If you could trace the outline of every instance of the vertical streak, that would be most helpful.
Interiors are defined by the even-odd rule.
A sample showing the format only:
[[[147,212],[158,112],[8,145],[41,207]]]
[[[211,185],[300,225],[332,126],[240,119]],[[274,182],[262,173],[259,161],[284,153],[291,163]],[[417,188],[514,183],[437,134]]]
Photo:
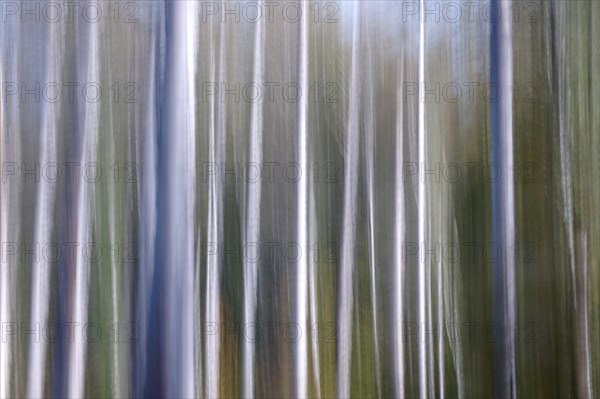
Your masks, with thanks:
[[[260,234],[261,181],[260,179],[247,182],[247,204],[245,232],[246,245],[255,245],[259,242]],[[244,260],[244,328],[249,328],[250,324],[255,322],[257,309],[257,292],[258,266],[257,262],[252,261],[246,256]],[[262,165],[263,102],[262,97],[252,104],[251,117],[250,148],[249,161],[251,165]],[[254,397],[255,361],[255,342],[246,338],[243,342],[243,365],[242,396],[249,399]],[[253,82],[264,82],[264,62],[265,40],[264,25],[262,19],[256,23],[254,49]],[[259,8],[263,7],[262,0],[259,4]]]
[[[113,340],[111,347],[112,364],[111,375],[112,379],[111,394],[116,397],[122,396],[121,391],[121,374],[119,368],[119,345],[118,340]],[[112,323],[118,323],[120,320],[120,310],[118,296],[117,274],[121,271],[117,267],[118,262],[110,261],[110,268],[111,290]],[[107,114],[109,119],[108,125],[110,130],[108,146],[108,150],[110,154],[115,154],[115,142],[113,101],[109,101]],[[116,199],[115,186],[111,184],[108,188],[108,215],[116,215],[117,208],[116,205]],[[116,233],[116,223],[110,223],[109,228],[109,243],[116,243],[117,236]],[[108,70],[109,81],[112,81],[111,70]],[[110,55],[111,51],[109,46],[108,52]]]
[[[143,104],[149,109],[145,114],[142,126],[146,126],[145,131],[139,132],[141,145],[136,158],[142,160],[141,172],[144,177],[140,182],[138,189],[140,213],[140,220],[138,228],[140,247],[139,280],[139,293],[137,294],[138,308],[136,319],[140,328],[140,345],[136,346],[135,355],[135,361],[137,370],[133,385],[134,396],[141,396],[147,383],[149,368],[149,347],[153,347],[154,335],[152,325],[157,316],[153,310],[153,295],[152,288],[155,275],[158,271],[155,260],[156,224],[157,168],[157,113],[157,91],[158,81],[157,77],[160,64],[158,60],[160,56],[159,45],[161,35],[158,28],[150,29],[150,49],[147,62],[147,67],[150,72],[148,79],[145,83],[148,88],[147,97]],[[151,21],[156,21],[158,12],[154,6],[149,11]]]
[[[198,364],[195,352],[196,347],[194,330],[198,323],[199,313],[195,312],[197,303],[200,299],[195,294],[200,292],[195,283],[196,262],[195,251],[196,190],[196,92],[195,87],[196,79],[197,55],[199,48],[199,27],[198,22],[199,2],[185,2],[185,37],[186,49],[185,53],[186,89],[187,106],[185,114],[187,118],[185,144],[187,151],[186,157],[187,183],[186,217],[187,221],[187,261],[184,265],[182,282],[184,289],[185,316],[182,322],[184,333],[184,346],[182,350],[183,364],[182,380],[184,385],[183,394],[190,397],[194,396],[198,390],[196,386],[197,380],[195,372]]]
[[[1,322],[7,323],[4,327],[5,334],[7,328],[14,328],[16,333],[19,326],[17,324],[18,308],[16,280],[18,276],[18,260],[6,257],[0,266],[0,312]],[[0,156],[3,163],[12,161],[18,164],[22,159],[22,142],[20,134],[11,134],[11,132],[21,132],[21,124],[20,107],[14,106],[6,106],[6,101],[0,99],[0,109],[2,124],[0,128]],[[11,211],[17,209],[21,196],[21,191],[18,184],[14,185],[8,180],[0,183],[0,238],[2,243],[17,242],[21,234],[21,221],[18,213]],[[17,44],[22,39],[19,30],[10,25],[3,24],[2,29],[0,53],[0,73],[1,87],[9,75],[17,82],[21,79],[20,62],[20,48]],[[0,398],[12,398],[19,392],[14,388],[18,384],[15,362],[17,351],[15,347],[15,340],[7,339],[0,339]],[[9,94],[0,87],[0,95],[5,96]],[[11,54],[10,58],[6,56],[7,52]]]
[[[47,322],[50,304],[49,291],[49,284],[51,263],[43,256],[41,262],[33,262],[32,278],[31,326],[39,325],[43,328]],[[51,183],[46,179],[41,179],[39,195],[37,201],[35,233],[35,242],[43,245],[51,241],[55,196],[55,184]],[[60,113],[59,104],[46,101],[43,105],[40,144],[41,165],[46,165],[57,162],[56,144],[57,122]],[[42,397],[45,377],[46,339],[31,343],[28,361],[28,373],[27,396],[33,398]],[[61,40],[59,28],[63,24],[49,24],[49,33],[48,40],[50,51],[48,51],[48,81],[60,81],[60,70],[56,58],[61,58],[59,41]]]
[[[308,292],[307,288],[308,246],[308,180],[307,173],[303,173],[298,183],[297,205],[298,211],[298,222],[297,229],[298,244],[303,254],[297,264],[296,278],[297,282],[295,304],[295,322],[300,326],[306,326],[307,318],[307,302]],[[308,384],[307,379],[308,374],[307,357],[307,345],[306,338],[302,338],[295,345],[295,397],[305,399],[308,395],[307,388]],[[308,96],[301,96],[298,107],[298,149],[299,167],[301,171],[308,171],[308,134],[307,130],[308,118]],[[309,20],[308,15],[309,1],[304,1],[302,5],[302,16],[300,30],[299,75],[299,84],[301,88],[308,89],[308,38]]]
[[[190,35],[186,17],[190,3],[177,1],[167,4],[166,35],[165,95],[161,110],[163,117],[160,128],[159,139],[159,181],[163,189],[158,192],[157,211],[158,225],[162,227],[157,232],[156,249],[156,264],[162,276],[156,288],[164,292],[159,310],[162,320],[160,341],[158,373],[155,378],[160,379],[161,395],[168,397],[193,397],[193,311],[192,297],[193,293],[193,271],[189,264],[189,253],[188,226],[193,223],[188,219],[190,166],[187,156],[190,132],[189,104],[190,88],[187,57],[194,55],[188,53],[189,48],[187,41]]]
[[[206,324],[212,326],[218,330],[220,323],[220,294],[221,266],[219,256],[208,254],[207,250]],[[224,143],[225,127],[225,104],[219,105],[217,118],[215,122],[216,106],[214,96],[211,96],[210,110],[209,143],[209,160],[212,165],[220,165],[224,161],[221,147]],[[222,193],[222,186],[219,180],[213,176],[209,181],[208,242],[220,245],[223,236],[221,207]],[[218,334],[211,336],[211,340],[206,342],[206,397],[215,398],[220,396],[219,382],[220,364],[220,339]],[[220,23],[219,75],[218,82],[224,82],[225,74],[225,23]],[[211,39],[210,59],[211,79],[216,78],[213,42]]]
[[[88,313],[90,262],[82,251],[82,244],[91,242],[93,235],[93,211],[95,204],[95,187],[86,181],[80,181],[77,209],[77,242],[79,243],[75,265],[75,294],[73,310],[73,318],[71,322],[83,325],[87,323]],[[68,397],[77,398],[83,397],[85,392],[86,344],[82,338],[78,337],[71,348],[69,363],[69,376]],[[85,165],[91,162],[95,162],[95,152],[97,147],[99,130],[98,120],[100,113],[100,107],[98,102],[86,103],[85,108],[81,164]],[[89,39],[88,66],[87,77],[89,82],[100,82],[99,59],[99,24],[90,24]]]
[[[212,303],[212,291],[215,285],[211,285],[214,279],[215,268],[214,261],[207,251],[207,255],[206,264],[207,262],[206,295],[206,324],[211,323],[218,326],[218,322],[213,320],[214,314]],[[207,242],[214,242],[215,233],[214,208],[214,196],[215,186],[214,179],[209,179],[208,204]],[[210,394],[213,390],[212,383],[214,363],[212,358],[214,345],[219,344],[216,342],[205,347],[206,358],[205,362],[206,376],[206,380],[205,384],[207,397],[215,397]],[[213,97],[211,97],[209,114],[209,161],[214,165],[215,155],[215,129],[214,112],[215,106]],[[214,54],[212,47],[213,38],[211,36],[211,52],[210,56],[211,72],[211,79],[214,79]]]
[[[443,263],[440,261],[438,271],[438,293],[437,291],[438,299],[438,325],[440,329],[440,335],[442,335],[439,340],[438,345],[438,365],[439,377],[439,398],[444,399],[445,395],[445,370],[444,347],[443,330],[444,332],[444,309],[443,292],[443,288],[442,277],[443,279],[442,267]]]
[[[579,376],[580,381],[579,384],[584,386],[579,389],[587,395],[588,399],[593,397],[593,388],[591,374],[591,368],[592,364],[589,340],[588,309],[588,264],[587,237],[584,232],[582,240],[582,252],[584,258],[582,262],[581,282],[582,288],[582,304],[579,311],[578,322],[578,327],[582,336],[583,344],[579,345],[578,352],[578,357],[584,361],[581,361],[583,370],[584,377]]]
[[[418,107],[418,164],[420,168],[425,164],[426,150],[425,107],[425,95],[424,91],[425,79],[425,0],[420,0],[420,7],[419,40],[419,69],[418,73],[420,96]],[[426,264],[425,257],[421,254],[418,267],[418,313],[419,329],[425,328],[426,318]],[[427,224],[426,215],[426,182],[424,178],[419,178],[418,191],[418,246],[425,246],[427,234],[426,229]],[[419,395],[422,399],[427,397],[427,374],[426,343],[424,339],[420,338],[418,342],[419,376]]]
[[[569,6],[550,2],[553,21],[553,43],[560,55],[555,62],[557,84],[558,99],[557,104],[559,124],[560,172],[560,179],[562,191],[564,209],[562,215],[564,220],[567,242],[569,267],[574,310],[576,314],[577,332],[577,341],[582,334],[584,340],[587,333],[584,319],[581,315],[587,316],[587,303],[586,284],[579,284],[579,277],[577,273],[577,258],[576,237],[573,204],[573,180],[571,175],[573,168],[573,145],[571,141],[570,122],[570,109],[568,100],[568,88],[564,87],[568,84],[568,73],[560,62],[568,56],[564,32],[555,32],[567,22],[567,17],[563,8]],[[577,342],[575,349],[578,369],[575,373],[579,392],[586,392],[591,398],[589,379],[589,351],[583,349],[582,345]],[[586,382],[583,383],[580,370],[586,375]],[[584,264],[582,275],[586,276],[587,272]],[[560,41],[556,40],[556,36],[563,33]],[[560,16],[562,20],[555,20]],[[585,276],[582,281],[587,282]]]
[[[553,66],[557,70],[555,79],[558,79],[557,90],[558,99],[557,103],[559,123],[559,136],[561,185],[565,211],[562,215],[565,219],[569,260],[569,267],[571,274],[571,284],[573,295],[573,303],[577,311],[577,296],[575,248],[575,237],[573,215],[573,204],[571,188],[571,180],[570,171],[572,170],[571,147],[567,131],[567,121],[564,101],[565,97],[565,93],[566,74],[562,65],[557,63],[558,64]],[[557,5],[551,1],[551,14],[553,21],[553,27],[551,32],[553,40],[553,46],[558,47],[560,52],[560,59],[566,59],[564,39],[566,38],[556,39],[559,21],[555,21],[560,10],[556,10]]]
[[[401,95],[402,91],[399,86],[397,93],[396,132],[396,145],[395,152],[396,156],[395,187],[395,240],[396,244],[395,251],[395,259],[394,304],[396,329],[395,340],[395,350],[397,385],[395,388],[397,397],[402,399],[405,395],[404,378],[404,350],[402,337],[404,320],[403,313],[404,301],[403,297],[404,293],[404,274],[402,258],[402,249],[404,245],[405,224],[404,211],[405,213],[404,194],[404,187],[402,179],[403,157],[403,111]],[[404,80],[403,67],[404,58],[402,58],[400,64],[399,85],[403,84]]]
[[[433,339],[427,340],[425,332],[429,328],[435,328],[433,321],[433,294],[432,271],[434,262],[430,263],[425,260],[423,263],[427,265],[426,272],[426,281],[427,299],[426,297],[427,309],[426,322],[422,331],[425,335],[423,339],[426,340],[426,347],[428,372],[427,377],[428,391],[431,395],[435,395],[436,391],[435,366],[435,351]],[[423,249],[423,255],[427,260],[427,254],[428,242],[433,229],[429,229],[427,237],[427,242],[424,242]],[[432,212],[426,197],[426,203],[429,212]]]
[[[437,285],[437,297],[438,301],[437,306],[437,315],[438,317],[437,324],[440,330],[440,334],[441,336],[438,341],[438,369],[439,375],[438,379],[439,383],[439,392],[438,396],[440,399],[444,399],[445,395],[445,384],[444,386],[445,379],[444,344],[443,334],[444,328],[444,308],[443,285],[443,270],[444,262],[443,258],[438,262]],[[441,210],[442,206],[442,201],[438,201],[438,218],[443,214]],[[440,239],[438,242],[445,242],[447,237],[448,236],[438,232]],[[442,189],[446,189],[445,185]]]
[[[493,181],[492,188],[493,214],[493,231],[494,241],[499,244],[503,254],[509,254],[511,245],[515,244],[515,219],[514,186],[512,179],[504,178]],[[494,261],[494,321],[505,331],[512,331],[515,324],[515,269],[514,258],[505,255]],[[491,22],[491,81],[497,83],[505,93],[509,93],[513,80],[512,29],[511,18],[499,18]],[[492,142],[492,161],[502,170],[509,171],[513,164],[513,120],[512,97],[508,95],[491,104]],[[516,398],[515,351],[513,333],[506,335],[495,343],[494,354],[494,391],[495,397]],[[510,15],[511,2],[507,0],[493,0],[502,9],[502,15]]]
[[[315,393],[314,398],[321,398],[320,367],[318,341],[318,321],[317,304],[318,300],[316,286],[316,269],[317,259],[313,259],[308,267],[309,275],[310,316],[310,327],[315,326],[315,337],[312,341],[312,366],[315,382]],[[315,190],[313,184],[310,184],[309,197],[310,195],[309,228],[309,243],[318,243],[317,219],[315,197]]]
[[[368,106],[365,137],[366,143],[365,159],[367,167],[368,217],[369,256],[370,272],[371,305],[374,342],[376,386],[377,397],[381,397],[381,381],[380,358],[378,332],[377,303],[376,245],[375,242],[375,222],[374,199],[374,166],[375,152],[374,143],[376,131],[374,119],[375,117],[375,110],[373,98],[373,89],[370,89],[367,96]],[[369,63],[368,70],[369,78],[371,78],[373,72],[372,67],[372,52],[369,50]]]
[[[353,280],[356,215],[358,161],[359,97],[358,77],[359,65],[359,36],[360,30],[359,19],[361,3],[354,3],[352,53],[349,98],[348,121],[345,154],[346,159],[344,181],[345,186],[344,193],[343,222],[340,271],[339,309],[338,322],[339,333],[338,360],[338,398],[350,398],[350,384],[352,337]]]
[[[0,342],[0,398],[4,399],[10,397],[9,386],[8,382],[9,378],[9,371],[11,368],[10,343],[2,339]],[[9,262],[0,265],[0,321],[11,320],[9,302]],[[8,198],[8,184],[0,184],[0,242],[7,242],[9,201]],[[0,165],[4,165],[4,151],[5,147],[4,142],[5,138],[4,123],[4,103],[0,101]],[[3,60],[0,52],[0,80],[4,81],[3,70]],[[4,85],[0,83],[0,99],[2,99],[4,94],[2,89]]]

